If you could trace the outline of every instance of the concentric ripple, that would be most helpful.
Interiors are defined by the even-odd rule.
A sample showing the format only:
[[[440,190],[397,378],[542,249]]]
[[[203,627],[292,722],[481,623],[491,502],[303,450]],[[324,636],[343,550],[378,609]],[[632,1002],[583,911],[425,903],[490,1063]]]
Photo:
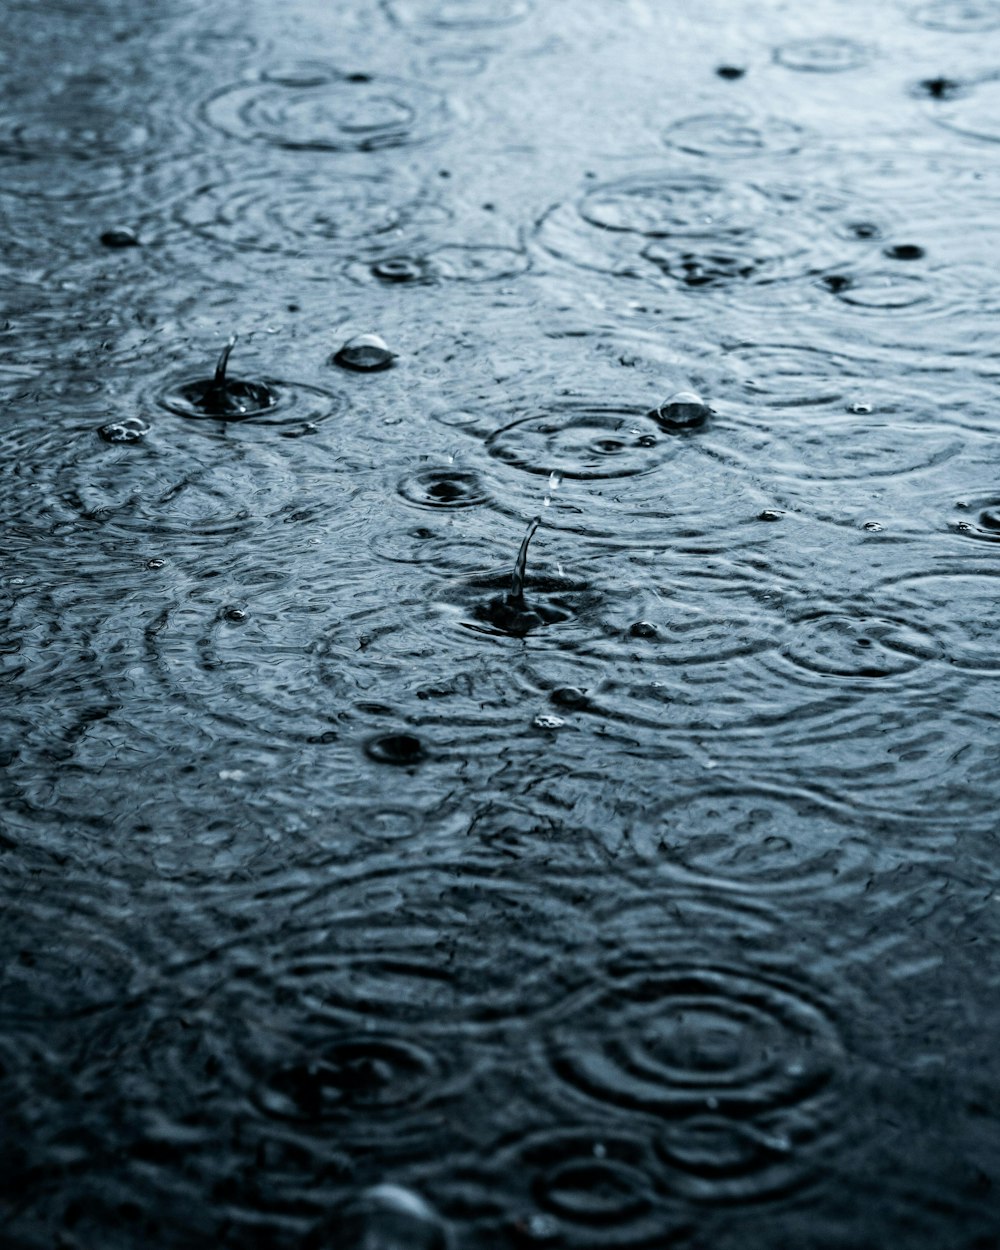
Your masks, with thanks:
[[[323,254],[352,257],[398,246],[399,233],[420,220],[422,209],[420,203],[394,195],[381,179],[355,175],[345,181],[315,169],[286,177],[259,175],[203,186],[179,205],[176,215],[183,225],[201,235],[241,250],[268,252],[292,256]]]
[[[431,138],[447,125],[448,110],[445,98],[419,83],[361,73],[344,73],[326,65],[312,64],[273,71],[258,82],[227,87],[207,100],[202,111],[209,125],[236,139],[294,150],[329,151],[366,151],[410,145]]]
[[[533,0],[381,0],[383,7],[395,23],[408,27],[427,27],[450,31],[472,30],[478,31],[515,25],[529,15],[533,7]]]
[[[837,73],[856,69],[866,64],[871,58],[871,50],[863,44],[846,37],[828,36],[816,38],[804,38],[784,44],[775,50],[774,59],[785,67],[796,71],[820,73]]]
[[[541,1017],[558,1007],[582,980],[578,951],[584,933],[572,895],[549,880],[544,888],[478,870],[469,862],[464,865],[423,863],[406,869],[368,867],[355,879],[316,889],[281,922],[268,958],[254,979],[255,991],[271,1002],[275,993],[291,1009],[309,1008],[317,1021],[377,1030],[405,1028],[408,1043],[437,1033],[474,1033]],[[495,943],[503,942],[504,960],[497,964]]]
[[[714,890],[744,891],[749,895],[823,890],[825,898],[846,888],[857,889],[872,872],[874,851],[860,831],[851,830],[824,808],[765,787],[721,782],[703,790],[677,796],[632,834],[632,842],[642,852],[644,861],[655,863],[666,875]]]
[[[245,395],[247,411],[235,417],[207,412],[202,398],[211,381],[203,375],[177,379],[156,394],[155,400],[163,408],[178,415],[203,421],[228,420],[236,419],[255,426],[286,426],[293,424],[315,426],[339,410],[344,405],[340,396],[311,385],[269,378],[246,382],[233,378],[227,381],[227,386]]]
[[[928,111],[933,120],[950,130],[969,137],[992,142],[1000,142],[1000,71],[995,71],[962,83],[963,89],[944,99],[928,104]]]
[[[921,623],[926,632],[934,634],[948,666],[986,674],[1000,673],[1000,655],[997,651],[994,627],[1000,590],[1000,580],[995,565],[976,564],[948,569],[909,573],[885,582],[881,590],[912,620]]]
[[[555,1244],[571,1247],[627,1247],[669,1244],[678,1213],[669,1209],[659,1183],[662,1167],[644,1136],[602,1124],[535,1131],[501,1148],[491,1162],[497,1173],[493,1186],[517,1188],[508,1198],[525,1244]]]
[[[768,155],[788,155],[798,151],[805,141],[806,133],[801,126],[782,118],[758,116],[749,112],[700,113],[680,119],[669,126],[663,136],[667,144],[682,151],[715,159],[735,159]]]
[[[763,976],[716,966],[632,967],[624,964],[614,985],[595,1008],[602,1027],[590,1036],[578,1026],[556,1039],[553,1059],[561,1076],[590,1099],[624,1109],[674,1118],[711,1112],[739,1120],[780,1108],[792,1108],[820,1094],[833,1082],[843,1054],[834,1024],[822,1009],[791,986]]]
[[[651,472],[662,464],[676,448],[677,442],[647,415],[625,409],[576,407],[561,410],[561,405],[555,404],[550,412],[520,420],[498,431],[487,440],[487,449],[492,456],[504,463],[532,474],[587,481],[620,478]]]
[[[738,291],[800,279],[821,272],[842,255],[845,245],[861,246],[872,237],[852,234],[851,225],[862,217],[871,218],[854,196],[813,186],[766,186],[702,175],[649,174],[594,188],[580,202],[557,205],[540,220],[535,234],[542,249],[556,258],[586,269],[696,289]]]
[[[931,29],[961,34],[966,33],[970,34],[990,31],[1000,27],[1000,3],[996,0],[929,0],[929,2],[920,4],[910,10],[911,20],[918,25]]]
[[[426,254],[398,252],[384,255],[369,263],[354,263],[347,269],[350,276],[359,282],[368,283],[375,281],[387,285],[428,285],[449,281],[478,284],[516,277],[527,270],[529,262],[525,254],[516,248],[478,244],[448,244]]]

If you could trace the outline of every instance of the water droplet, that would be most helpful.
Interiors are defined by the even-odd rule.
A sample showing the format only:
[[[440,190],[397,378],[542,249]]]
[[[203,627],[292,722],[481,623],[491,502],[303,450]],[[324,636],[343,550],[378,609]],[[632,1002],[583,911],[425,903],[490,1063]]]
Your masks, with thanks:
[[[862,401],[856,401],[847,405],[847,411],[852,414],[857,415],[870,415],[873,411],[873,406],[869,403]]]
[[[248,619],[249,615],[248,611],[242,608],[234,606],[230,606],[223,609],[221,615],[222,619],[234,624],[242,624]]]
[[[884,248],[884,254],[891,259],[908,261],[920,259],[925,255],[925,250],[918,245],[912,244],[899,244]]]
[[[117,249],[135,247],[140,246],[140,240],[136,232],[128,227],[118,227],[104,231],[100,236],[100,242],[108,248]]]
[[[771,509],[764,509],[758,516],[758,520],[766,522],[777,522],[784,516],[784,512],[779,510]]]
[[[864,523],[863,528],[869,532],[883,532],[883,527],[878,521],[869,521]]]
[[[258,415],[272,408],[278,401],[277,393],[265,383],[228,377],[229,358],[238,337],[233,334],[221,351],[213,377],[197,379],[181,384],[160,399],[166,408],[185,416],[235,421]]]
[[[674,394],[660,404],[658,408],[651,411],[649,415],[664,427],[674,431],[682,431],[696,429],[704,425],[712,414],[712,410],[697,393],[686,391],[681,391]]]
[[[629,628],[629,635],[634,638],[649,639],[658,638],[659,632],[655,624],[644,620],[633,623]]]
[[[406,733],[380,735],[370,739],[365,745],[365,750],[369,757],[376,762],[400,766],[413,766],[427,759],[427,752],[419,738],[414,735]]]
[[[150,425],[138,417],[129,417],[120,421],[108,423],[98,429],[99,436],[106,442],[113,444],[132,444],[140,442],[150,431]]]
[[[333,357],[333,362],[343,368],[355,371],[367,372],[383,370],[391,366],[396,356],[381,337],[373,333],[365,333],[353,337],[344,344]]]
[[[146,565],[147,569],[154,571],[161,569],[165,566],[166,561],[161,558],[153,558],[148,560]]]
[[[564,719],[556,715],[543,713],[535,716],[533,720],[534,727],[541,730],[557,730],[565,725]]]

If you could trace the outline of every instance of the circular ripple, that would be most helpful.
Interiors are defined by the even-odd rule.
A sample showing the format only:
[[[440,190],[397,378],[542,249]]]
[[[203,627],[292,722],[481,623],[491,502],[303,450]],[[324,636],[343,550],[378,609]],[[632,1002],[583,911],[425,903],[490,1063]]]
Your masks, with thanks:
[[[489,453],[503,463],[533,474],[587,481],[621,478],[650,472],[663,464],[678,443],[648,416],[622,409],[590,407],[562,410],[555,404],[552,412],[520,420],[493,434],[486,443]]]
[[[825,1012],[788,986],[761,976],[718,967],[685,967],[625,970],[598,1006],[602,1026],[597,1036],[588,1036],[579,1028],[557,1040],[553,1059],[562,1077],[594,1100],[626,1109],[675,1117],[711,1111],[738,1119],[800,1103],[824,1091],[834,1078],[842,1051],[834,1026]]]
[[[918,669],[928,661],[944,658],[940,643],[901,618],[856,615],[845,613],[820,611],[802,616],[795,624],[793,639],[782,647],[780,655],[807,673],[823,679],[835,679],[840,683],[867,685],[874,682],[892,685],[895,680]]]
[[[851,229],[863,215],[855,197],[813,186],[763,186],[698,175],[647,175],[597,187],[578,202],[558,205],[543,216],[535,232],[539,245],[552,256],[585,269],[697,289],[741,290],[770,287],[820,273],[841,256],[845,245],[871,244],[874,235],[860,236]]]
[[[533,0],[382,0],[383,7],[397,25],[436,28],[443,30],[480,30],[514,25],[529,15],[533,7]]]
[[[761,343],[743,342],[724,349],[723,363],[732,371],[737,396],[752,398],[754,404],[775,408],[818,407],[842,403],[872,375],[876,367],[873,363],[825,346],[812,346],[799,343]]]
[[[664,139],[668,145],[689,153],[719,159],[729,159],[769,155],[786,155],[799,151],[807,134],[802,127],[781,118],[755,116],[751,113],[725,112],[700,114],[678,120],[664,131]]]
[[[957,33],[973,33],[989,31],[1000,27],[1000,3],[996,0],[930,0],[930,2],[921,4],[910,11],[911,20],[918,25],[931,29]]]
[[[405,1028],[410,1043],[419,1035],[488,1030],[507,1022],[536,1019],[557,1008],[587,975],[577,953],[587,927],[580,924],[577,902],[550,880],[545,888],[478,870],[467,861],[462,865],[425,863],[415,868],[368,869],[354,880],[316,889],[290,914],[277,920],[270,958],[254,982],[269,1003],[277,993],[290,1010],[308,1008],[319,1024],[341,1022],[384,1030],[390,1025]]]
[[[497,1174],[493,1183],[500,1191],[515,1184],[520,1190],[510,1195],[509,1203],[516,1209],[530,1201],[533,1211],[522,1215],[517,1223],[529,1233],[524,1240],[530,1245],[533,1229],[538,1242],[575,1247],[595,1246],[615,1247],[662,1243],[672,1223],[655,1179],[662,1170],[649,1145],[640,1135],[605,1125],[536,1131],[501,1149],[493,1162]]]
[[[398,253],[381,256],[369,263],[355,262],[346,271],[355,280],[364,283],[375,281],[387,285],[428,285],[450,281],[477,284],[513,278],[525,272],[529,266],[528,258],[519,249],[497,246],[452,244],[425,254]]]
[[[293,150],[330,151],[369,151],[412,144],[428,139],[445,127],[448,109],[443,97],[420,84],[363,74],[345,74],[324,66],[310,66],[292,71],[275,71],[261,82],[227,87],[204,103],[203,113],[208,123],[225,134],[247,142],[256,142]]]
[[[945,99],[929,104],[928,110],[935,121],[950,130],[966,136],[992,142],[1000,142],[1000,73],[996,71],[962,83],[963,89]]]
[[[932,469],[959,454],[964,447],[959,435],[935,427],[905,424],[868,416],[859,418],[849,414],[839,414],[813,426],[805,422],[771,437],[750,427],[743,436],[734,431],[724,445],[721,440],[705,438],[705,449],[755,472],[765,455],[771,477],[779,478],[798,489],[806,489],[818,482],[854,482],[913,477]]]
[[[908,574],[883,584],[883,590],[898,603],[909,619],[922,624],[924,629],[935,637],[942,651],[944,661],[952,667],[988,674],[1000,672],[1000,657],[996,648],[995,624],[1000,594],[1000,578],[994,565],[955,568],[949,571],[928,571]]]
[[[367,1034],[338,1040],[301,1059],[283,1064],[269,1074],[255,1093],[258,1104],[265,1113],[280,1119],[314,1122],[393,1112],[422,1100],[437,1077],[434,1059],[429,1052],[410,1042],[387,1035]]]
[[[871,56],[871,50],[864,45],[845,37],[829,36],[796,40],[783,45],[775,50],[774,59],[786,68],[806,72],[833,73],[856,69],[866,64]]]
[[[313,170],[285,178],[263,175],[205,186],[179,205],[176,216],[186,226],[201,235],[236,248],[295,256],[327,253],[352,257],[398,244],[398,233],[419,219],[421,207],[413,201],[401,203],[381,179],[354,175],[348,180],[333,179],[321,171]]]
[[[852,271],[848,269],[825,277],[820,282],[839,302],[861,311],[896,313],[912,309],[922,314],[928,304],[935,300],[935,290],[921,274],[903,274],[893,269]]]
[[[438,468],[425,468],[408,475],[398,485],[399,492],[408,502],[431,508],[464,508],[482,504],[488,497],[478,475],[475,471],[443,466]]]
[[[667,875],[714,890],[744,891],[749,895],[819,890],[828,898],[833,890],[856,887],[870,876],[874,851],[860,834],[851,832],[823,808],[777,791],[742,784],[734,785],[719,784],[702,793],[679,795],[667,805],[641,837],[633,830],[632,840],[647,861],[655,862]]]

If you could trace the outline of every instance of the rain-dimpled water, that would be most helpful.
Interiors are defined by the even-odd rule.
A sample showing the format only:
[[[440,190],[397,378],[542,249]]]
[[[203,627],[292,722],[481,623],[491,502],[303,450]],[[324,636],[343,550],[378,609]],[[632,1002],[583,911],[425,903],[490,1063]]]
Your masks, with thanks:
[[[989,1250],[1000,1245],[1000,649],[1000,4],[995,0],[823,0],[811,5],[720,0],[287,0],[7,0],[0,51],[0,515],[0,1245],[11,1250],[660,1250]]]

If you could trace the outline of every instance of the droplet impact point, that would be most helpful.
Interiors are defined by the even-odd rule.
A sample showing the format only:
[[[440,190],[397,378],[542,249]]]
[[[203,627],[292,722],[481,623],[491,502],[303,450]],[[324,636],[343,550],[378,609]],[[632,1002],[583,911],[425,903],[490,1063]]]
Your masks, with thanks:
[[[108,423],[100,427],[97,432],[103,441],[112,444],[134,444],[142,441],[149,432],[151,427],[148,423],[137,417],[128,417],[121,421]]]

